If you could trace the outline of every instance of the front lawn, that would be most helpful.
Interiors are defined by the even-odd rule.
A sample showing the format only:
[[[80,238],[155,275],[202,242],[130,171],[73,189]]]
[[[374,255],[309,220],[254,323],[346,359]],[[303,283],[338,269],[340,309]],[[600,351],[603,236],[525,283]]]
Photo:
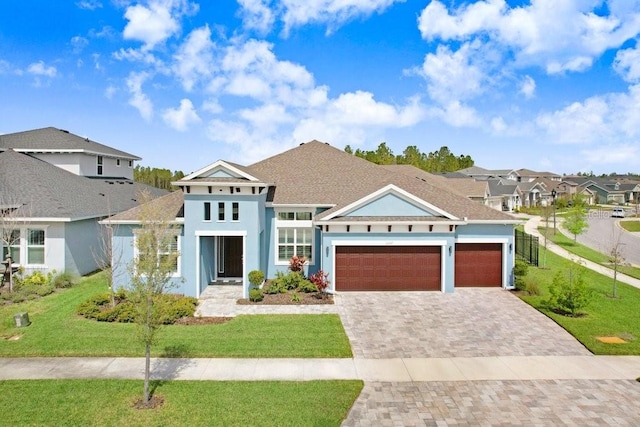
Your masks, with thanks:
[[[203,325],[170,325],[161,330],[158,344],[153,349],[153,356],[178,357],[256,357],[276,358],[280,357],[303,358],[325,357],[330,358],[352,357],[350,345],[338,315],[253,315],[238,317],[226,323]],[[100,273],[83,279],[76,287],[33,301],[0,307],[0,356],[10,357],[25,356],[143,356],[143,347],[136,339],[136,325],[99,322],[83,318],[75,314],[76,307],[89,297],[106,289],[104,278]],[[13,327],[15,313],[27,311],[32,324],[23,328]]]
[[[591,302],[584,311],[587,316],[574,318],[560,315],[550,311],[546,308],[544,302],[549,296],[548,289],[556,272],[563,268],[567,260],[551,252],[547,252],[547,269],[530,267],[526,280],[533,280],[538,283],[542,292],[541,296],[521,296],[522,299],[551,318],[572,334],[591,351],[596,354],[629,355],[640,355],[640,318],[639,314],[640,300],[640,289],[635,288],[618,282],[617,291],[618,298],[612,299],[613,279],[589,270],[585,272],[585,281],[594,292],[594,296]],[[628,342],[624,344],[606,344],[599,341],[595,337],[613,337],[622,338]]]
[[[363,387],[363,381],[251,382],[175,381],[156,383],[155,394],[164,398],[164,405],[155,409],[135,409],[131,406],[142,393],[142,382],[131,380],[33,380],[29,381],[0,381],[0,405],[2,409],[2,424],[14,426],[30,425],[73,426],[187,426],[339,426]]]
[[[571,238],[559,231],[554,234],[552,228],[540,227],[538,229],[542,234],[547,236],[549,240],[568,251],[588,260],[612,269],[612,267],[610,263],[609,256],[586,246],[576,242]],[[618,269],[619,272],[635,278],[640,279],[640,268],[628,266],[619,266]],[[542,247],[540,250],[544,250]]]
[[[636,220],[623,220],[625,221],[620,221],[620,226],[626,230],[630,232],[640,232],[640,221]]]

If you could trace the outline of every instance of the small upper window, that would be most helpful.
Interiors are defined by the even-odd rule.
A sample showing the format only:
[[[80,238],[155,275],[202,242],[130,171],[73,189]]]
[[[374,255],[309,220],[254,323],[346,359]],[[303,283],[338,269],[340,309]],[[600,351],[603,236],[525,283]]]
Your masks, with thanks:
[[[238,221],[239,219],[239,203],[235,202],[233,203],[232,204],[232,220],[234,221]]]
[[[224,221],[225,219],[225,206],[224,202],[219,202],[218,205],[218,221]]]
[[[97,175],[103,175],[103,156],[97,156]]]
[[[204,205],[204,220],[206,221],[210,221],[211,219],[211,203],[209,202],[205,202]]]
[[[278,212],[278,219],[284,221],[310,221],[312,218],[312,212],[308,211],[301,211],[297,212]]]
[[[116,159],[116,166],[119,167],[121,166],[121,162],[120,159]]]
[[[133,161],[131,160],[129,160],[128,163],[129,168],[133,167]]]

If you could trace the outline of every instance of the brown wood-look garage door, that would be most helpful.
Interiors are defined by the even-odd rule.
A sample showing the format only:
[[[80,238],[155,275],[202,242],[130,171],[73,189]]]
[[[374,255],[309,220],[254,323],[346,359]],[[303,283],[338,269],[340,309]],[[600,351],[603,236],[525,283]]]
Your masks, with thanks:
[[[498,243],[457,243],[455,253],[455,287],[490,287],[502,285],[502,244]]]
[[[337,291],[404,291],[441,290],[441,246],[338,246],[336,250],[335,281]]]

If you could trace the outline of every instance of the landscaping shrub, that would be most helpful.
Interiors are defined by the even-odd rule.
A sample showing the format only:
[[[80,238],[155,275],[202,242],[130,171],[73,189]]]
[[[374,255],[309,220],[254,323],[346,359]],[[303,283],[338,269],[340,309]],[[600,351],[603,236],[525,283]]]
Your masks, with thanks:
[[[525,261],[521,260],[516,260],[513,270],[514,278],[515,276],[514,282],[515,288],[520,291],[524,291],[525,289],[524,279],[528,272],[529,265]]]
[[[253,270],[249,273],[248,278],[250,283],[254,288],[258,288],[263,282],[265,277],[264,273],[260,270]]]
[[[317,288],[323,294],[328,286],[329,286],[330,282],[328,279],[329,273],[324,273],[323,270],[319,270],[308,278]]]
[[[250,301],[254,302],[258,302],[263,300],[264,299],[264,295],[262,290],[260,289],[252,289],[250,290],[249,291],[249,297]]]
[[[568,314],[572,316],[578,315],[582,309],[588,305],[593,296],[592,290],[588,288],[584,280],[584,267],[572,261],[565,271],[560,271],[554,276],[553,281],[549,288],[550,298],[546,301],[549,307],[564,314]]]
[[[51,278],[53,277],[53,273],[45,274],[39,271],[35,271],[29,275],[23,277],[19,274],[15,276],[14,283],[14,292],[23,295],[25,299],[34,299],[29,297],[32,295],[36,296],[45,296],[53,293],[54,287],[51,283]],[[14,302],[18,302],[15,298],[11,298]]]
[[[52,279],[51,282],[55,288],[69,288],[73,286],[77,283],[77,277],[76,277],[70,273],[62,272],[63,273],[55,274]]]
[[[523,291],[532,296],[537,296],[541,295],[541,289],[539,284],[535,279],[527,277],[523,280],[524,284],[524,288]]]
[[[298,284],[297,290],[304,293],[308,293],[317,292],[318,288],[314,283],[309,280],[305,279]]]
[[[270,281],[268,285],[265,289],[265,293],[269,294],[273,294],[284,293],[288,290],[286,288],[283,280],[284,274],[281,272],[276,272],[276,277]]]
[[[76,311],[78,314],[90,319],[95,319],[99,321],[129,323],[135,321],[136,311],[136,307],[135,302],[129,299],[125,291],[121,290],[116,293],[116,303],[115,307],[111,307],[111,299],[109,293],[97,294],[87,300],[79,305]],[[179,319],[183,317],[193,316],[197,303],[197,298],[182,296],[171,294],[162,294],[154,297],[154,306],[159,319],[162,324],[173,324]]]
[[[292,257],[289,263],[289,270],[292,272],[302,272],[303,270],[304,265],[307,260],[305,257],[298,257],[297,255]]]

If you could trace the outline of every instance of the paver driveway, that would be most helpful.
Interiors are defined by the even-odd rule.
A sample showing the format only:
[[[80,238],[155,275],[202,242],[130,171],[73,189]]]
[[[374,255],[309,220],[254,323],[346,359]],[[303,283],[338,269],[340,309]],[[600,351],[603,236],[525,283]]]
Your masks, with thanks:
[[[351,342],[354,357],[363,358],[461,357],[557,355],[589,355],[589,351],[557,324],[507,291],[496,288],[458,288],[452,295],[435,292],[365,292],[341,293],[337,299],[340,315],[347,334]]]

